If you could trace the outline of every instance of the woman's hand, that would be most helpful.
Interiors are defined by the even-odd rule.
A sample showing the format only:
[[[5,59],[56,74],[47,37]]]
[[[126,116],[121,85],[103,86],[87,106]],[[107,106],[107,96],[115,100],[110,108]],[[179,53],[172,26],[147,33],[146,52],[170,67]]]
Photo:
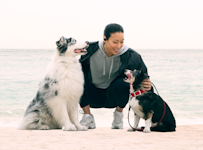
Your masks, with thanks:
[[[147,79],[144,79],[141,83],[145,89],[147,91],[151,90],[151,81],[148,77]]]

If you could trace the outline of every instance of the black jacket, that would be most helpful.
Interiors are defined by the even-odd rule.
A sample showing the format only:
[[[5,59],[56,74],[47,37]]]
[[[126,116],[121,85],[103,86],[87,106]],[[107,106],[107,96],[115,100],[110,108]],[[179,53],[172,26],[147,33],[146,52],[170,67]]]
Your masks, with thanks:
[[[141,57],[137,52],[130,48],[124,53],[125,54],[120,55],[121,65],[119,69],[119,77],[125,77],[124,73],[125,69],[129,69],[132,70],[136,69],[137,70],[141,70],[141,69],[146,73],[147,73],[147,69]],[[84,72],[84,76],[90,80],[91,81],[92,81],[91,74],[90,65],[90,61],[89,61],[91,56],[99,49],[98,41],[96,42],[94,42],[90,43],[88,48],[87,49],[88,53],[85,55],[81,56],[80,63],[81,61],[83,72]]]

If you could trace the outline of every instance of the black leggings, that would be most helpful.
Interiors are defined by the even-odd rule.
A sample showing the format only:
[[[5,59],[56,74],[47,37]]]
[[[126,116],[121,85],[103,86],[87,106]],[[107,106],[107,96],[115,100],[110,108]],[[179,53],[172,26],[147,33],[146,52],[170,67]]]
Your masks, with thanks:
[[[81,98],[80,102],[80,106],[83,107],[90,105],[91,108],[114,108],[118,106],[121,108],[124,108],[128,102],[129,96],[129,83],[127,83],[122,79],[124,78],[117,78],[111,83],[107,89],[101,89],[97,88],[87,79],[85,79],[84,92]]]

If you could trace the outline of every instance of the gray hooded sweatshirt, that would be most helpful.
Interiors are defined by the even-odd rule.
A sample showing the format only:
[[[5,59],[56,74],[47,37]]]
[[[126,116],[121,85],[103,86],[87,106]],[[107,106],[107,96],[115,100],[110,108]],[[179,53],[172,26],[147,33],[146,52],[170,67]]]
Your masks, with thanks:
[[[104,43],[103,41],[99,41],[99,48],[90,58],[90,65],[92,80],[92,82],[97,88],[106,89],[115,78],[119,75],[118,71],[121,64],[120,58],[120,54],[121,55],[127,51],[130,48],[125,45],[122,46],[117,55],[114,55],[110,57],[107,56],[104,49]]]

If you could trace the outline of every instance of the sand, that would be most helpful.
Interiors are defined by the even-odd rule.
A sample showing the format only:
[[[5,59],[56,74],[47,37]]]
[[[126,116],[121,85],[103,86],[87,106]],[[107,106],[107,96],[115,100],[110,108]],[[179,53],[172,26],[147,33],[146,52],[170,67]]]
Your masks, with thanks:
[[[18,130],[17,128],[9,127],[0,127],[0,150],[113,150],[111,149],[120,150],[138,150],[136,149],[143,150],[147,149],[152,150],[203,150],[203,125],[184,125],[182,126],[178,126],[176,132],[171,132],[163,133],[157,132],[145,133],[136,131],[136,132],[127,132],[128,127],[121,130],[116,129],[112,129],[109,127],[100,127],[86,131],[73,131],[51,130]]]

